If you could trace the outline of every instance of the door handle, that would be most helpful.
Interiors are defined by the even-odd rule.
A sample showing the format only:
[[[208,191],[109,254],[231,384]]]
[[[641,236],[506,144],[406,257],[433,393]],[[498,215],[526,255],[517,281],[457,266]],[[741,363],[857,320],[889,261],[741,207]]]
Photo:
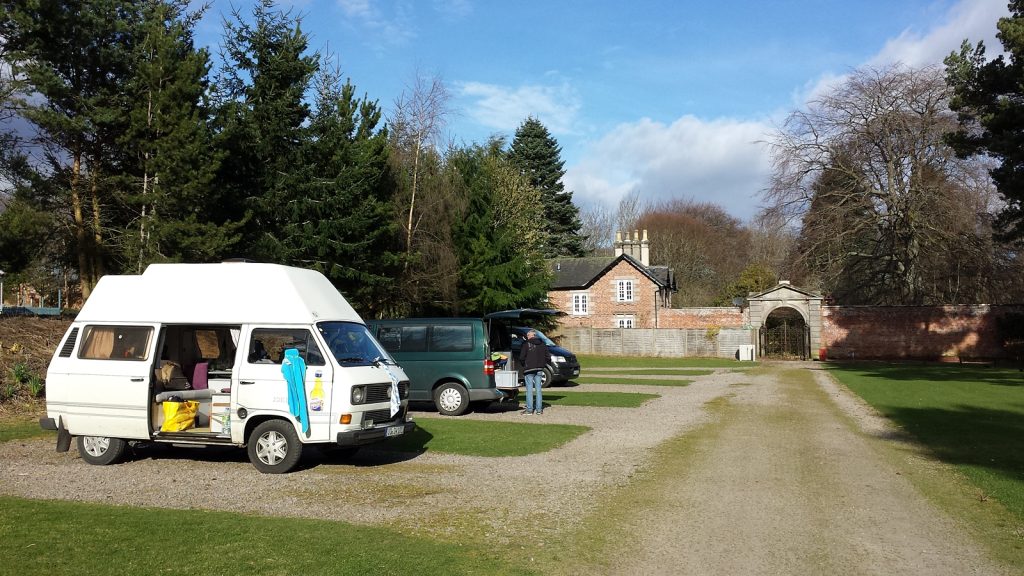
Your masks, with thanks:
[[[239,381],[241,385],[248,385],[255,384],[255,381],[247,380],[241,380]]]
[[[144,380],[144,378],[138,377],[134,378],[131,378],[131,382],[143,382]]]

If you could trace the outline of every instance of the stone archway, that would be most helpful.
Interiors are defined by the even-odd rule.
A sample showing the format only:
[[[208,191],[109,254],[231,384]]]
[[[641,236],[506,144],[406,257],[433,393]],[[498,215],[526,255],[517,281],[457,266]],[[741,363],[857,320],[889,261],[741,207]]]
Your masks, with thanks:
[[[822,296],[813,292],[792,286],[788,281],[780,281],[778,285],[764,292],[748,297],[750,326],[757,330],[759,335],[763,332],[762,328],[768,330],[774,327],[767,322],[774,317],[787,319],[787,331],[798,324],[794,315],[799,316],[802,321],[806,342],[804,359],[810,358],[819,359],[818,351],[820,347],[822,322],[821,318]],[[758,353],[759,358],[771,350],[762,350],[766,343],[759,336]],[[784,309],[793,311],[787,313]]]
[[[805,360],[811,357],[809,326],[800,312],[794,308],[787,306],[778,306],[770,312],[758,332],[758,341],[760,356],[764,358],[791,360]]]

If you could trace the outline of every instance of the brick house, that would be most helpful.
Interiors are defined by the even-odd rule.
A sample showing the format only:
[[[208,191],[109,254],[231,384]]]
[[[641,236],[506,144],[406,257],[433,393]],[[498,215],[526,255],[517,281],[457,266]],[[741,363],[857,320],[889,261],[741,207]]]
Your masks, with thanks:
[[[616,234],[614,257],[560,258],[549,260],[554,280],[548,296],[552,306],[566,313],[558,322],[563,327],[622,328],[659,328],[659,311],[671,307],[672,294],[677,291],[673,271],[665,266],[650,266],[649,261],[649,243],[645,229],[642,236],[635,230],[632,239],[628,232],[624,240],[620,232]]]

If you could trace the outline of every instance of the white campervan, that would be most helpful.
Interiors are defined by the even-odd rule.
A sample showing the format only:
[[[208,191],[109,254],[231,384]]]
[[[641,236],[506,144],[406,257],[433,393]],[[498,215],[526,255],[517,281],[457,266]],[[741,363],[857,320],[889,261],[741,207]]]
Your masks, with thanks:
[[[95,465],[118,461],[130,441],[247,447],[250,460],[260,472],[280,473],[295,467],[306,444],[332,445],[353,453],[357,447],[411,431],[415,425],[407,414],[409,381],[404,373],[369,333],[361,318],[327,279],[319,272],[279,265],[242,262],[213,264],[152,264],[141,275],[103,276],[62,340],[49,365],[46,382],[47,417],[41,420],[41,427],[58,431],[57,450],[66,452],[75,436],[82,459]]]

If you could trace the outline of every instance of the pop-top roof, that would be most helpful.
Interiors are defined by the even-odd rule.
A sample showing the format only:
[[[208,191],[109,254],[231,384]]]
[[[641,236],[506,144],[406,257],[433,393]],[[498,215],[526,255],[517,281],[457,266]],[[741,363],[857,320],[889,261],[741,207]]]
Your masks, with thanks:
[[[305,324],[328,320],[363,321],[325,276],[316,271],[273,264],[249,263],[220,263],[216,264],[151,264],[142,275],[103,276],[77,317],[77,321],[108,322],[142,322],[232,324],[250,323]]]

